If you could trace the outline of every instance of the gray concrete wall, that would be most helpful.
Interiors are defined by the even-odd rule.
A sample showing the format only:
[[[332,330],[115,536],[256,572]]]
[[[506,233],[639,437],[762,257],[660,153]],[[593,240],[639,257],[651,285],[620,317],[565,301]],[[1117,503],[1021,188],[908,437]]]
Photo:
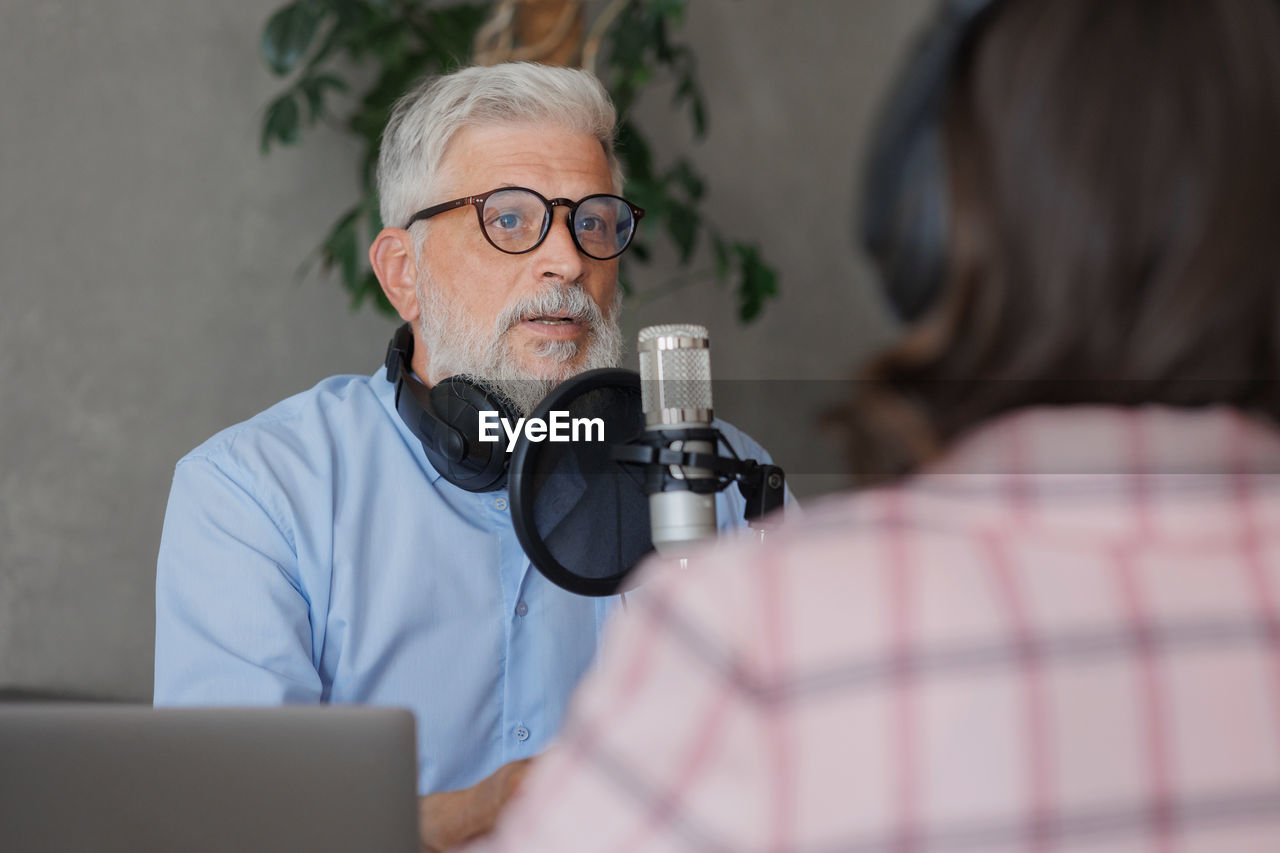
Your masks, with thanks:
[[[393,324],[369,310],[353,314],[335,281],[294,275],[335,214],[354,197],[354,146],[336,133],[313,133],[302,148],[258,156],[261,108],[277,87],[254,53],[260,28],[279,0],[108,0],[7,0],[0,12],[0,285],[5,301],[0,313],[0,691],[16,688],[146,700],[151,688],[154,561],[172,467],[181,454],[215,432],[332,373],[373,371]],[[753,327],[738,327],[730,298],[695,274],[693,287],[653,299],[674,272],[663,264],[634,271],[639,292],[626,323],[630,330],[657,321],[701,321],[712,327],[716,376],[740,379],[835,378],[888,334],[887,322],[849,239],[855,170],[867,121],[905,39],[927,0],[695,0],[683,34],[697,49],[711,116],[710,137],[691,151],[709,181],[708,212],[728,235],[758,238],[782,275],[783,298]],[[803,495],[833,488],[835,464],[821,457],[805,410],[778,417],[765,400],[720,410],[770,444]],[[686,127],[657,92],[643,106],[645,121],[665,153],[691,150]]]

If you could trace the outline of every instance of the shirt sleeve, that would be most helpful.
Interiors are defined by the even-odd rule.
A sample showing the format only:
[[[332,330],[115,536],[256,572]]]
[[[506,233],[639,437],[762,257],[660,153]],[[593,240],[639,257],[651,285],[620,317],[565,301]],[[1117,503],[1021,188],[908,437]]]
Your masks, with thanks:
[[[322,684],[313,661],[309,605],[299,578],[294,546],[286,525],[251,490],[206,456],[185,458],[176,468],[162,534],[157,567],[154,701],[156,705],[209,705],[307,703],[321,700]]]
[[[754,593],[729,590],[698,580],[673,587],[671,575],[650,578],[655,593],[616,615],[609,625],[599,667],[581,685],[560,740],[537,761],[494,833],[466,851],[512,850],[651,851],[758,848],[768,839],[773,819],[770,779],[776,778],[767,730],[768,716],[752,680],[753,652],[733,616]]]

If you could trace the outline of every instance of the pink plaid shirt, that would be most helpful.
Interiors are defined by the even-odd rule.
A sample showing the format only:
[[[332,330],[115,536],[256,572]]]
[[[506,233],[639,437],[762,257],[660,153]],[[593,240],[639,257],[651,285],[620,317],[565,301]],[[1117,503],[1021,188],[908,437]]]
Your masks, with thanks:
[[[738,543],[708,551],[685,573],[651,565],[646,593],[612,624],[600,665],[580,689],[561,741],[536,766],[483,850],[934,851],[1280,851],[1280,433],[1230,411],[1035,409],[1004,417],[962,442],[943,464],[899,488],[828,500],[773,535],[769,544]]]

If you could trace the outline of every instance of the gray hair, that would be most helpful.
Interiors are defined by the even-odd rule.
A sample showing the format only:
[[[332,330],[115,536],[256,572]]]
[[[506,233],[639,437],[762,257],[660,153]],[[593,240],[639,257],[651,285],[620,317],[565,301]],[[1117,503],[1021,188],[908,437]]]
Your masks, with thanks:
[[[614,106],[600,81],[588,71],[520,62],[469,68],[423,81],[397,102],[382,137],[377,173],[381,215],[384,226],[399,227],[417,210],[441,199],[432,198],[444,154],[454,135],[465,127],[520,122],[544,123],[594,136],[601,144],[610,170],[615,194],[621,192],[623,175],[613,148],[616,117]]]

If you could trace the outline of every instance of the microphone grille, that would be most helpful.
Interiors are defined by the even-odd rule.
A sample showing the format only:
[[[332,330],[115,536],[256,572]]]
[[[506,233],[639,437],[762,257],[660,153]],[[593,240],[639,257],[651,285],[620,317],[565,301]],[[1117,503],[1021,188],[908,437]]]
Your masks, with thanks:
[[[697,324],[661,324],[645,327],[638,332],[638,340],[641,345],[660,338],[687,338],[699,340],[705,343],[709,336],[707,327]]]
[[[638,342],[643,408],[648,426],[690,422],[709,422],[712,414],[712,396],[708,331],[706,326],[691,324],[664,324],[644,328],[639,332]]]

